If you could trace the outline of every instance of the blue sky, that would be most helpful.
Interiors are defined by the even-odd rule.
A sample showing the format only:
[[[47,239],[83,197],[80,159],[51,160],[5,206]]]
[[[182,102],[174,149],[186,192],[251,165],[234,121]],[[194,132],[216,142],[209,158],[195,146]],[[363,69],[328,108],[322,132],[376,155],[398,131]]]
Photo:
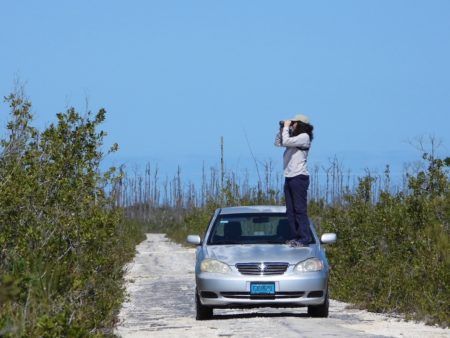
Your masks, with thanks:
[[[308,115],[315,128],[315,137],[309,163],[324,166],[336,155],[355,175],[367,168],[381,171],[389,163],[395,172],[401,171],[402,164],[420,159],[420,154],[409,142],[417,137],[433,135],[442,141],[441,154],[449,156],[450,94],[450,1],[260,1],[83,1],[3,1],[0,13],[0,95],[10,94],[16,77],[26,84],[26,91],[32,102],[37,126],[44,127],[54,120],[56,113],[74,105],[81,113],[88,109],[95,111],[103,106],[107,111],[107,143],[119,142],[120,152],[107,161],[116,164],[125,163],[130,167],[148,162],[158,166],[171,177],[179,164],[185,176],[195,181],[201,173],[202,164],[218,167],[220,159],[220,136],[224,137],[226,166],[230,170],[254,169],[251,151],[259,162],[272,160],[281,175],[281,150],[272,145],[279,120],[301,113]],[[0,124],[5,126],[7,107],[1,104]]]

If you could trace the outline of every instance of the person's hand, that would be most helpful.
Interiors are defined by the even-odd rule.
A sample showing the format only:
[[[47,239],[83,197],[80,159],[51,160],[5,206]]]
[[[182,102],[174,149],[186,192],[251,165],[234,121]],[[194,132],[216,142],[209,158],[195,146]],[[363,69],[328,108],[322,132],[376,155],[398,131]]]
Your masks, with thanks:
[[[291,121],[289,120],[285,120],[284,123],[284,127],[290,127],[291,123]]]

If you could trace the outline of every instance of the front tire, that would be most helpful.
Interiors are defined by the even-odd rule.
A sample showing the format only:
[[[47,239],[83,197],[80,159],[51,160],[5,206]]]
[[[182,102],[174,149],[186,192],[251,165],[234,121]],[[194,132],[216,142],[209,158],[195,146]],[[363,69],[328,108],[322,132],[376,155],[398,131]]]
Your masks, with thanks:
[[[213,314],[213,308],[211,307],[205,306],[201,304],[198,294],[198,293],[197,289],[195,293],[196,303],[196,320],[207,320],[212,318]]]
[[[329,314],[329,299],[328,292],[327,292],[324,303],[320,305],[314,305],[308,306],[308,315],[312,317],[325,318],[327,318]]]

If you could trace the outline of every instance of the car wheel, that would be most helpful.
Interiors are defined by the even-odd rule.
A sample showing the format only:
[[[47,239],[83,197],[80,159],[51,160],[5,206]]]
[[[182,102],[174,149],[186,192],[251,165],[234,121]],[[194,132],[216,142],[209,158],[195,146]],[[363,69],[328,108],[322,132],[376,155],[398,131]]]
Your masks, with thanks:
[[[211,307],[205,306],[201,304],[198,294],[197,289],[195,293],[196,303],[196,320],[204,320],[211,319],[213,315],[213,308]]]
[[[308,306],[308,315],[312,317],[317,317],[324,318],[328,317],[329,311],[329,301],[328,290],[327,292],[324,303],[320,305],[314,305]]]

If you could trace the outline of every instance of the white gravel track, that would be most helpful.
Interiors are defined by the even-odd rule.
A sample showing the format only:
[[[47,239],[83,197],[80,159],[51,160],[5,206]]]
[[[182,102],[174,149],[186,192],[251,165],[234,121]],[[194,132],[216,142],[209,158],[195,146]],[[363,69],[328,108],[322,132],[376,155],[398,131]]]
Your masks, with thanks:
[[[168,240],[164,234],[147,234],[147,239],[137,246],[137,253],[133,261],[127,266],[126,285],[128,297],[121,310],[115,333],[125,338],[156,337],[324,337],[450,337],[450,329],[427,326],[421,323],[407,322],[401,319],[350,308],[349,304],[331,300],[329,318],[311,318],[306,315],[306,308],[279,309],[263,308],[246,310],[234,309],[214,309],[214,319],[206,321],[195,321],[194,291],[195,287],[194,271],[195,249],[183,247]]]

